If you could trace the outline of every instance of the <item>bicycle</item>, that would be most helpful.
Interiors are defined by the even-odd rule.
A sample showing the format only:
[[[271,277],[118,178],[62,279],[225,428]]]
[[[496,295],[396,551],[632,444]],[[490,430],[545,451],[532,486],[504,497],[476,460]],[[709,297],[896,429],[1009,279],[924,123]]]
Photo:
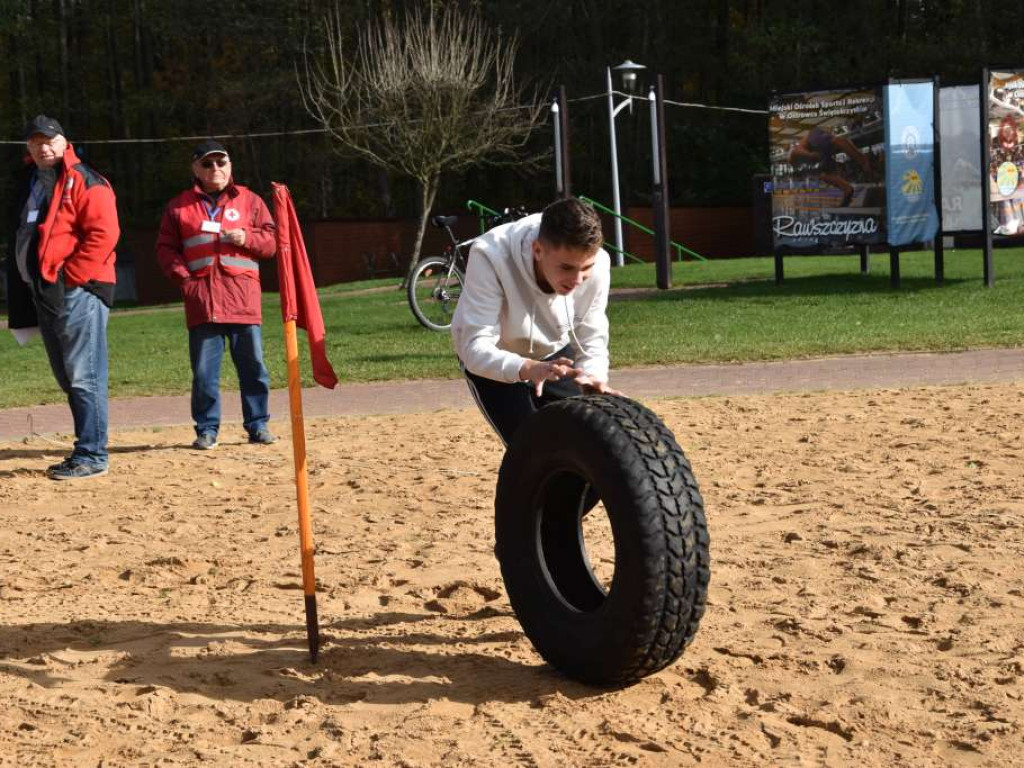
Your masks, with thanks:
[[[458,217],[435,215],[430,220],[431,224],[446,231],[451,242],[445,247],[444,255],[426,257],[420,260],[411,275],[407,285],[407,296],[411,311],[418,322],[429,330],[440,332],[449,331],[464,281],[469,250],[475,238],[462,242],[458,241],[451,229],[458,221]],[[523,208],[512,208],[488,219],[490,228],[528,215]]]

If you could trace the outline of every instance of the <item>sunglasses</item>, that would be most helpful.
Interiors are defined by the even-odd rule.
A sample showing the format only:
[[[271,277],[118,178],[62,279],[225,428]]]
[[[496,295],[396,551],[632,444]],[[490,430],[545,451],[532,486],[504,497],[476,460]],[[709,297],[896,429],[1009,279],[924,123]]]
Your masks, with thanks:
[[[229,164],[230,160],[226,159],[207,160],[203,160],[200,165],[205,169],[210,169],[214,167],[222,168]]]

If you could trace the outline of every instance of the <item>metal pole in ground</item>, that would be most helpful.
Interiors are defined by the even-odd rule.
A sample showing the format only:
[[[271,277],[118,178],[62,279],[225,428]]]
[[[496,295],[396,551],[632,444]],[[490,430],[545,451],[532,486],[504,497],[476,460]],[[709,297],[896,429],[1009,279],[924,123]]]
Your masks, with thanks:
[[[560,110],[558,97],[552,100],[551,111],[553,120],[554,142],[554,154],[555,174],[556,196],[560,198],[565,196],[565,189],[562,164],[562,152],[561,129],[559,110]]]
[[[296,321],[288,320],[284,325],[295,478],[297,494],[301,568],[306,620],[307,640],[311,662],[317,663],[319,649],[319,629],[317,612],[313,533],[310,515],[307,474],[307,467],[301,387],[296,329]]]
[[[612,255],[614,266],[623,266],[624,260],[622,253],[624,249],[621,216],[621,204],[620,195],[615,121],[616,113],[612,84],[611,68],[606,66],[606,80],[609,128],[612,183],[613,209],[615,213],[613,226],[614,226],[616,252]]]
[[[987,67],[982,69],[979,90],[981,125],[980,139],[982,195],[983,259],[984,280],[986,287],[994,287],[994,282],[993,255],[992,256],[993,241],[990,211],[991,202],[990,197],[990,184],[989,119],[989,71]]]
[[[560,141],[561,167],[563,186],[565,196],[571,195],[572,186],[571,173],[570,139],[569,116],[569,106],[565,85],[559,87],[558,96],[560,107],[558,115]]]
[[[664,75],[657,74],[655,88],[652,92],[652,126],[654,174],[654,197],[653,195],[657,286],[660,290],[671,288],[671,249],[669,199],[664,108]]]
[[[935,75],[934,80],[933,109],[933,174],[934,202],[938,219],[938,227],[934,242],[934,267],[936,284],[944,284],[944,247],[942,191],[941,153],[940,114],[940,92],[939,77]]]
[[[901,283],[900,268],[900,255],[899,248],[891,245],[889,249],[890,255],[891,286],[894,288],[899,288]]]
[[[866,244],[859,244],[860,264],[860,273],[863,277],[869,274],[869,246]]]

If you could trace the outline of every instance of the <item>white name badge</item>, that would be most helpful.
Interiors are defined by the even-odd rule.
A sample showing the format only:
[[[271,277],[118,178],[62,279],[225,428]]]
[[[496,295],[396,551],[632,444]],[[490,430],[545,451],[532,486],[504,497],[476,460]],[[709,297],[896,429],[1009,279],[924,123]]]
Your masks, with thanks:
[[[221,223],[216,221],[204,220],[201,225],[201,231],[207,233],[214,233],[216,234],[221,232]]]
[[[26,223],[33,223],[38,220],[39,210],[35,209],[36,210],[29,210],[26,219]]]

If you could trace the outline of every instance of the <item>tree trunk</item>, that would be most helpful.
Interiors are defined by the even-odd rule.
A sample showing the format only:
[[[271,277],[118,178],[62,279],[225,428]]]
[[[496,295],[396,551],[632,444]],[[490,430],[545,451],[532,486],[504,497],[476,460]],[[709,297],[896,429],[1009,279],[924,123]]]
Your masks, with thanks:
[[[125,130],[122,87],[120,81],[120,71],[116,32],[114,25],[117,18],[115,0],[108,0],[108,14],[105,31],[106,40],[108,94],[110,109],[108,117],[110,124],[110,135],[119,138],[130,135]],[[110,155],[112,177],[116,183],[122,181],[121,168],[122,152],[115,151]],[[134,208],[130,208],[129,213],[135,213]]]
[[[69,17],[70,13],[67,0],[57,0],[57,4],[59,28],[59,59],[62,118],[70,123],[74,122],[70,115],[70,104],[69,49],[68,30],[70,23]]]
[[[133,35],[133,55],[135,87],[141,91],[147,85],[144,80],[142,26],[142,9],[140,0],[136,0],[133,4],[132,29]]]
[[[11,93],[18,106],[18,115],[22,126],[27,124],[29,118],[26,108],[28,102],[24,60],[22,56],[18,56],[16,67],[10,71],[11,87]],[[19,50],[19,46],[13,34],[8,36],[8,50],[13,52]]]
[[[41,41],[37,39],[32,41],[32,48],[34,52],[35,64],[35,94],[41,102],[45,94],[47,93],[48,83]],[[28,28],[31,28],[34,23],[39,19],[40,15],[35,0],[31,1],[29,8]]]
[[[713,96],[715,105],[723,102],[728,83],[729,36],[730,8],[729,0],[718,0],[715,29],[716,51],[713,73]]]
[[[152,46],[153,42],[147,28],[146,9],[143,0],[133,0],[132,9],[132,51],[135,74],[135,86],[134,93],[139,95],[151,92],[153,87]],[[151,171],[150,152],[146,145],[136,145],[132,148],[135,172],[129,175],[133,180],[135,188],[134,200],[146,200],[149,196],[149,190],[153,180]],[[144,109],[136,96],[134,100],[134,108],[129,110],[130,118],[136,120],[136,137],[153,137],[155,133],[154,109]]]
[[[417,229],[410,260],[405,277],[402,283],[403,289],[407,284],[419,259],[426,228],[439,184],[439,174],[436,174],[426,180],[420,180],[420,186],[421,196],[420,200],[421,204]]]
[[[390,190],[390,178],[387,170],[383,168],[375,168],[375,174],[379,198],[381,202],[381,214],[385,217],[392,217],[396,214]]]
[[[978,37],[978,60],[983,61],[987,61],[988,55],[988,39],[987,28],[988,16],[985,12],[982,1],[978,0],[973,6],[975,20],[976,30]]]
[[[905,43],[907,34],[908,6],[906,0],[897,0],[897,37],[900,43]]]

